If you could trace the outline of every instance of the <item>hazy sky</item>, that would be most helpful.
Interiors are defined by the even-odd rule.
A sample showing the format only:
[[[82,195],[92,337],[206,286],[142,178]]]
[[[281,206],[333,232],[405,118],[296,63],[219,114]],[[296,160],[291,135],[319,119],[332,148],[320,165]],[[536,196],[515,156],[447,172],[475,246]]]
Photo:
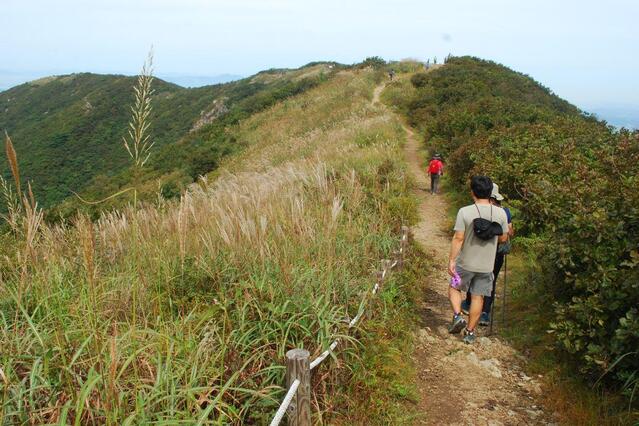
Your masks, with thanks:
[[[534,77],[563,97],[583,108],[605,105],[639,106],[639,0],[534,0],[365,1],[333,0],[238,0],[234,1],[200,0],[0,0],[0,89],[37,76],[81,71],[135,73],[140,67],[151,44],[155,45],[156,73],[210,76],[224,73],[246,75],[271,67],[296,67],[314,60],[334,60],[350,64],[372,55],[379,55],[387,59],[443,57],[450,52],[454,55],[472,55],[495,60]]]

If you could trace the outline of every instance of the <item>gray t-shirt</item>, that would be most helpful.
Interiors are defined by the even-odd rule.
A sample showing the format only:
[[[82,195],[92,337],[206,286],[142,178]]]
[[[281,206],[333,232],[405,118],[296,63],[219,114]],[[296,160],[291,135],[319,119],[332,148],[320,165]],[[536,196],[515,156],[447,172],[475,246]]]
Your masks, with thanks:
[[[473,219],[480,217],[491,221],[491,209],[492,211],[492,221],[499,223],[502,227],[504,234],[508,232],[508,226],[506,212],[501,208],[496,206],[484,204],[474,204],[461,208],[458,212],[454,230],[464,232],[464,241],[461,251],[457,260],[457,264],[466,271],[484,273],[493,271],[498,242],[498,237],[488,240],[483,240],[475,236],[473,229]]]

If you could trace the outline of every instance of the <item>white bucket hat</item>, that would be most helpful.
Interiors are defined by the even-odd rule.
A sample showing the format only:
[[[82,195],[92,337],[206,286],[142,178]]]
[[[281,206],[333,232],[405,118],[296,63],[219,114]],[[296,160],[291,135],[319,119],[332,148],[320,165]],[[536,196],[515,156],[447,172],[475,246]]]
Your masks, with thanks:
[[[504,198],[499,192],[499,187],[497,184],[493,183],[492,193],[491,194],[490,198],[493,198],[497,200],[498,201],[503,201],[504,199]]]

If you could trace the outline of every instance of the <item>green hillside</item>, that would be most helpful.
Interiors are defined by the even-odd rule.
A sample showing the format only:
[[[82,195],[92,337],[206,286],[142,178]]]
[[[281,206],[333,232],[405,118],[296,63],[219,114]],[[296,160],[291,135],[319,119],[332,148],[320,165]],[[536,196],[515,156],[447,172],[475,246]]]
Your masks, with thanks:
[[[542,355],[553,345],[560,356],[569,359],[576,372],[593,382],[604,375],[603,381],[620,388],[629,396],[639,387],[639,358],[635,355],[639,344],[639,291],[639,211],[637,163],[639,159],[639,132],[616,131],[559,98],[529,77],[492,62],[469,57],[450,58],[444,67],[392,84],[384,95],[422,131],[429,149],[442,152],[449,164],[447,175],[452,188],[467,195],[469,177],[475,174],[490,175],[510,199],[519,236],[516,245],[526,248],[525,268],[517,295],[522,310],[515,314],[515,335],[523,342],[528,330],[535,330],[532,345]]]
[[[134,77],[82,73],[41,79],[18,86],[0,94],[0,129],[6,129],[12,137],[18,156],[23,179],[31,181],[38,200],[45,207],[50,207],[70,197],[72,191],[82,193],[88,198],[98,198],[116,191],[130,182],[129,168],[130,162],[122,143],[130,116],[129,106],[133,103]],[[157,143],[142,181],[153,181],[157,191],[157,180],[162,179],[165,195],[174,195],[195,177],[213,170],[221,158],[238,148],[234,140],[224,133],[226,127],[289,96],[299,93],[328,78],[336,68],[317,62],[296,70],[269,70],[236,82],[191,89],[187,89],[156,79],[154,83],[153,111],[151,118],[151,137]],[[8,164],[3,160],[0,164],[0,172],[5,178],[9,177]],[[71,211],[79,204],[70,198],[64,209]]]
[[[222,159],[221,172],[210,174],[188,189],[180,199],[125,206],[94,221],[82,214],[61,223],[32,220],[39,212],[28,206],[16,219],[12,232],[0,233],[0,382],[4,393],[0,417],[6,424],[268,424],[284,395],[284,353],[292,347],[305,347],[316,357],[338,336],[341,340],[339,356],[346,364],[329,359],[315,371],[328,377],[315,397],[318,420],[341,424],[364,424],[373,416],[378,424],[408,423],[415,412],[404,404],[413,392],[410,360],[400,356],[410,350],[417,287],[413,282],[425,264],[418,255],[404,271],[387,277],[377,299],[369,301],[365,320],[351,333],[343,318],[353,318],[369,295],[378,263],[398,249],[400,227],[415,218],[415,207],[402,158],[403,129],[397,117],[373,98],[384,74],[368,68],[338,71],[329,81],[263,109],[272,100],[257,93],[236,115],[237,124],[224,129],[228,139],[241,142],[244,150]],[[260,74],[254,84],[273,85],[283,75],[278,72]],[[314,68],[299,71],[293,87],[303,87]],[[176,146],[200,143],[192,133]],[[264,110],[242,118],[252,107]]]

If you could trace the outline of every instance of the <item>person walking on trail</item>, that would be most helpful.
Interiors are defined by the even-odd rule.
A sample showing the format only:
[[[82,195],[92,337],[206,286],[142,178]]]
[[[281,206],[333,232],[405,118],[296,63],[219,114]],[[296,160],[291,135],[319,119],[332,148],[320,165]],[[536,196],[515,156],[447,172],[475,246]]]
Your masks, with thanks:
[[[431,181],[431,194],[437,194],[439,191],[439,184],[440,178],[443,174],[443,170],[444,166],[439,154],[435,154],[432,158],[429,164],[428,171],[430,175]]]
[[[472,176],[470,188],[474,203],[461,208],[457,214],[449,258],[448,272],[451,277],[451,284],[449,290],[449,298],[453,312],[453,319],[448,331],[452,334],[456,334],[464,330],[463,342],[471,344],[476,340],[475,332],[483,305],[483,297],[491,295],[493,282],[493,270],[498,243],[507,241],[508,225],[506,214],[504,210],[491,204],[489,200],[494,185],[488,176]],[[468,322],[463,318],[461,310],[462,292],[471,292],[471,302]]]
[[[504,262],[505,255],[509,253],[511,248],[510,239],[514,234],[514,230],[512,222],[512,216],[509,208],[501,205],[505,198],[499,191],[499,186],[493,183],[493,187],[490,199],[491,204],[502,208],[506,214],[508,224],[507,241],[498,245],[493,270],[493,282],[491,295],[484,297],[483,306],[479,321],[479,326],[488,326],[490,323],[490,317],[496,291],[496,285],[499,274]],[[461,308],[463,313],[468,314],[471,304],[471,293],[467,293],[466,298],[462,303]]]

